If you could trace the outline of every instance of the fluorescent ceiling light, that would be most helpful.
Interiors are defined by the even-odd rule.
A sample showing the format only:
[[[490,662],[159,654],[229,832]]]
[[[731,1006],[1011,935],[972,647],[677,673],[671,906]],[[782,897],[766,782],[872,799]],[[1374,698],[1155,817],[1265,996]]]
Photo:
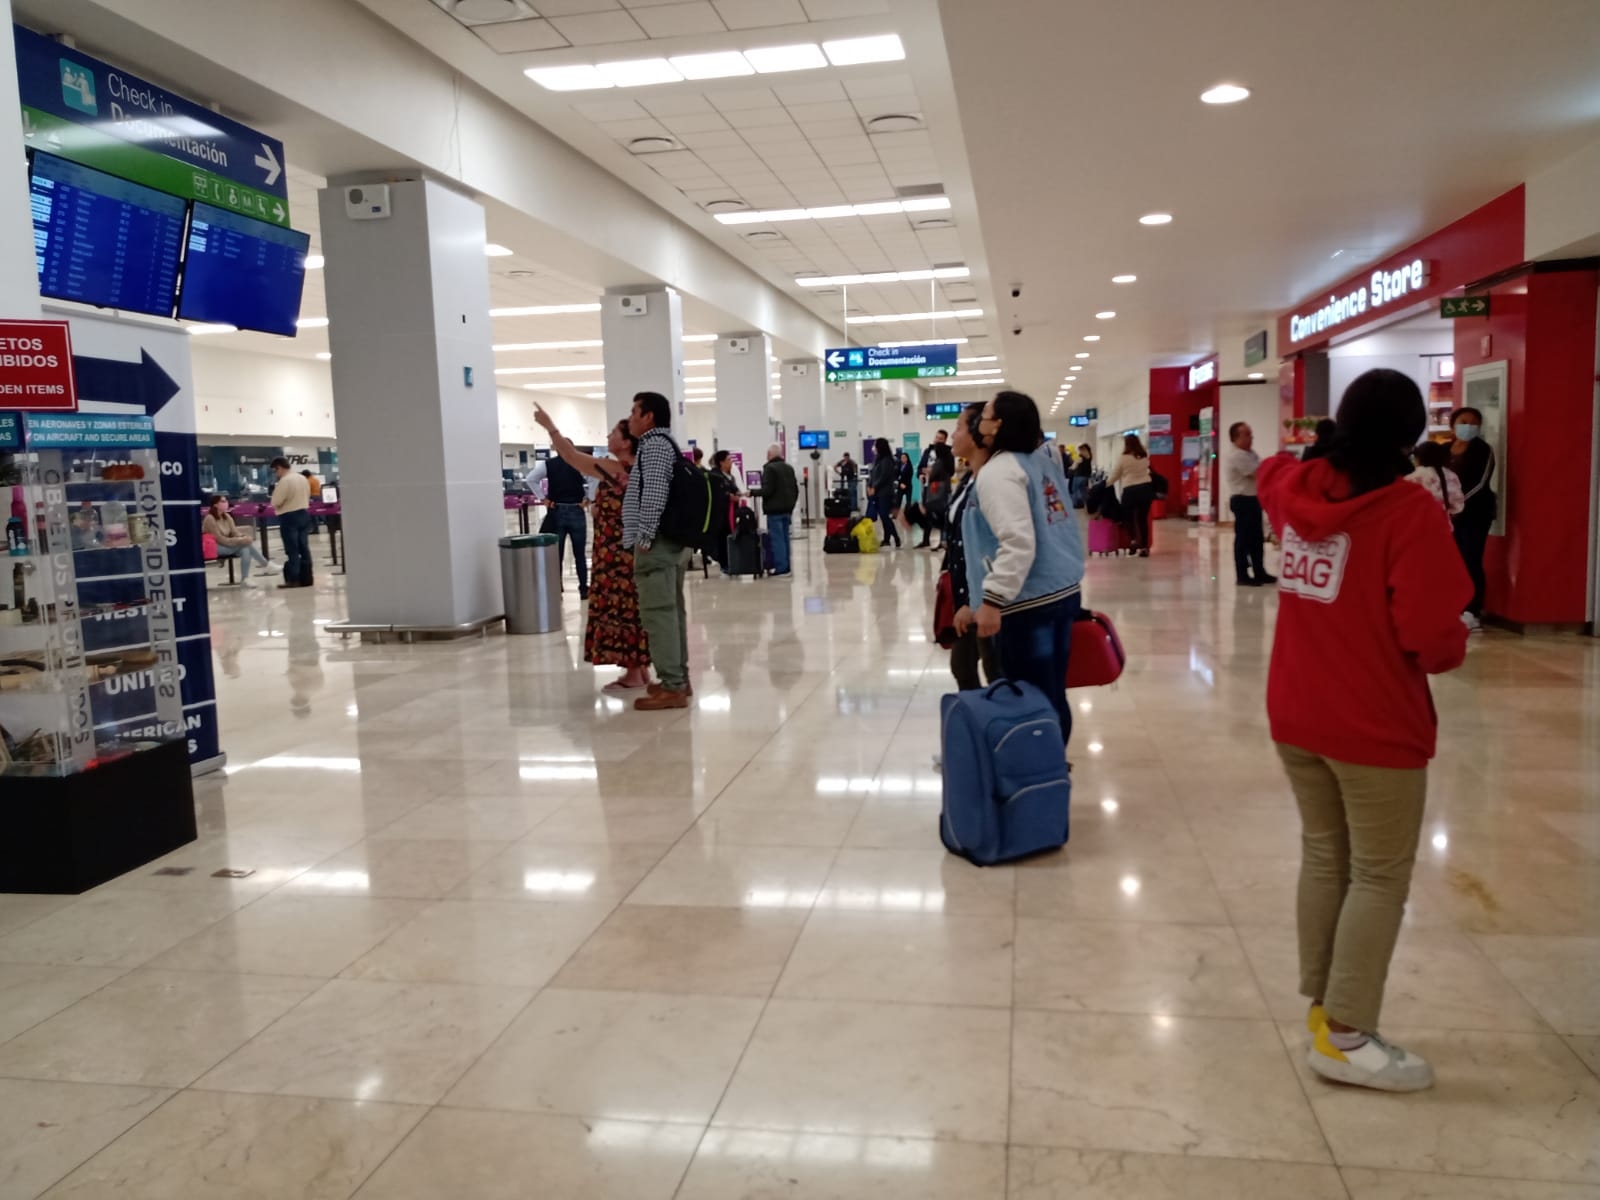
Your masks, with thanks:
[[[684,360],[682,364],[684,367],[697,366],[711,366],[715,364],[715,358],[703,359]]]
[[[562,315],[600,312],[602,307],[599,303],[581,304],[533,306],[522,306],[491,308],[488,313],[492,317],[508,317]]]
[[[715,402],[715,396],[707,396],[703,397],[693,396],[686,396],[685,404],[706,404]]]
[[[844,66],[905,60],[906,54],[902,41],[897,34],[882,35],[830,41],[822,43],[822,49],[833,66]]]
[[[614,86],[611,80],[593,65],[582,64],[544,68],[528,68],[523,72],[526,76],[549,91],[573,91],[609,88]]]
[[[808,43],[747,50],[743,54],[758,73],[777,73],[822,68],[829,65],[820,47],[815,44]]]
[[[304,260],[304,268],[307,270],[316,270],[323,269],[325,265],[325,257],[321,254],[308,254]]]
[[[959,380],[949,380],[933,382],[927,386],[937,388],[960,387],[985,387],[1003,384],[1007,381],[1003,378],[989,378],[972,382],[966,382]]]
[[[496,243],[487,243],[484,248],[485,255],[488,257],[502,257],[511,256],[514,252],[509,248]]]
[[[958,363],[981,363],[998,361],[997,355],[987,355],[985,356],[979,356],[958,358]]]
[[[493,374],[500,375],[525,374],[558,374],[582,371],[604,371],[604,364],[572,364],[568,365],[496,368]]]
[[[327,327],[330,322],[328,317],[303,317],[296,320],[297,328],[303,329],[320,328]]]
[[[557,382],[546,382],[530,383],[522,385],[527,390],[577,390],[593,388],[598,381],[592,379],[573,380]]]
[[[894,200],[848,205],[838,205],[807,209],[748,211],[714,214],[719,223],[731,225],[779,223],[802,220],[819,220],[945,210],[950,209],[950,199],[945,196],[931,196],[902,200]]]
[[[1113,284],[1130,284],[1136,282],[1138,277],[1134,274],[1123,274],[1114,276],[1110,279]]]
[[[203,323],[186,326],[187,332],[192,336],[200,336],[238,332],[237,326],[231,324],[213,323]]]
[[[600,348],[604,343],[599,339],[586,340],[496,344],[491,347],[495,352],[512,351],[556,350]]]
[[[1250,372],[1247,377],[1252,380],[1260,380],[1265,378],[1264,372],[1256,371],[1254,372]]]
[[[1241,85],[1229,83],[1221,83],[1200,94],[1200,100],[1209,105],[1228,105],[1243,101],[1251,95],[1251,90]]]
[[[1091,356],[1089,352],[1077,352],[1074,357],[1080,359],[1085,359]]]
[[[1082,365],[1075,365],[1069,368],[1072,372],[1080,372],[1084,369]]]
[[[316,359],[322,361],[327,361],[331,360],[332,356],[331,352],[318,352],[314,355]]]
[[[599,63],[595,69],[617,87],[630,87],[682,82],[685,77],[663,57]]]
[[[685,389],[685,395],[715,395],[718,390],[714,387],[708,388],[689,388]]]
[[[982,368],[980,369],[963,371],[962,374],[969,376],[977,376],[998,375],[1003,374],[1003,369],[999,368]]]
[[[1114,319],[1117,315],[1115,311],[1109,310],[1096,312],[1095,317],[1099,320],[1107,320]]]
[[[728,51],[679,56],[670,59],[671,64],[688,80],[700,80],[751,75],[755,73],[755,69],[742,54],[736,51]]]
[[[1085,335],[1082,339],[1086,342],[1092,343],[1097,342],[1101,339],[1100,335]]]
[[[967,344],[969,339],[965,337],[943,338],[897,341],[881,341],[875,344],[880,348],[907,348]]]
[[[716,378],[714,374],[710,376],[697,376],[687,377],[683,380],[686,384],[693,383],[716,383]]]
[[[800,277],[795,280],[797,285],[804,288],[876,284],[898,282],[913,282],[970,277],[970,268],[961,266],[934,269],[833,276]]]
[[[599,392],[597,393],[586,393],[584,398],[593,400],[594,399],[606,399],[606,392]]]
[[[1174,219],[1170,213],[1155,212],[1139,217],[1139,223],[1148,226],[1157,226],[1169,224]]]
[[[884,323],[923,320],[956,319],[976,319],[984,316],[984,310],[980,308],[911,313],[889,314],[849,317],[846,321],[847,325]]]
[[[686,343],[709,343],[714,342],[718,339],[718,335],[714,334],[694,334],[692,335],[684,335],[682,341]]]

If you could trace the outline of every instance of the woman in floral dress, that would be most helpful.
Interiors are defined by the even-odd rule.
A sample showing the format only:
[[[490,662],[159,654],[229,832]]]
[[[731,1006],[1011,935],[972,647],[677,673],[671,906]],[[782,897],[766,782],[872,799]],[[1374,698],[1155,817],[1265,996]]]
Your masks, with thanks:
[[[637,445],[624,420],[609,432],[607,446],[611,459],[598,458],[582,452],[556,428],[552,418],[536,405],[534,418],[550,434],[555,452],[578,471],[600,480],[593,506],[594,527],[590,592],[585,640],[585,660],[596,666],[621,666],[625,673],[601,690],[613,694],[641,691],[650,684],[648,641],[640,620],[632,557],[623,547],[622,500]]]

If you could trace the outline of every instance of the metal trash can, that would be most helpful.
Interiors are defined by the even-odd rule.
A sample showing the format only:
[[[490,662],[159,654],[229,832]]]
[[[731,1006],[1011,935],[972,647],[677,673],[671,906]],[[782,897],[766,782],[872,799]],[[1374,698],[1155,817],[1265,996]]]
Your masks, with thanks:
[[[548,534],[528,534],[501,538],[498,543],[499,549],[506,631],[510,634],[538,634],[561,630],[563,621],[560,594],[560,562],[557,536]]]

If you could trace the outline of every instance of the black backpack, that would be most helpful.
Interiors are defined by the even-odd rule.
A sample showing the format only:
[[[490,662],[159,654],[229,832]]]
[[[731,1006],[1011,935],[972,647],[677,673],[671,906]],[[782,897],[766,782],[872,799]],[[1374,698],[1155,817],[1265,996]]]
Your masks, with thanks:
[[[756,535],[759,530],[758,519],[754,510],[746,506],[742,506],[737,509],[735,520],[735,532],[740,535]]]
[[[685,546],[704,548],[712,543],[714,536],[714,508],[711,475],[682,454],[676,443],[672,442],[674,457],[668,495],[658,528],[660,534]]]

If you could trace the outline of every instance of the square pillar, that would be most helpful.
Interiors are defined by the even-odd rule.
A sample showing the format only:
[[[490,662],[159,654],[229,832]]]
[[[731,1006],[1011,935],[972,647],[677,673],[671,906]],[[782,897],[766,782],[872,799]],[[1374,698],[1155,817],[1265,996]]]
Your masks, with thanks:
[[[672,405],[674,436],[681,444],[685,439],[682,429],[684,412],[683,356],[681,296],[673,289],[657,284],[609,289],[601,299],[607,423],[608,428],[629,415],[636,392],[652,391],[666,396]]]
[[[767,447],[776,439],[772,425],[772,388],[770,356],[770,338],[765,333],[740,333],[719,336],[714,348],[716,368],[716,427],[718,448],[740,456],[743,471],[759,470],[765,459]],[[747,480],[741,475],[739,482],[743,488]]]

